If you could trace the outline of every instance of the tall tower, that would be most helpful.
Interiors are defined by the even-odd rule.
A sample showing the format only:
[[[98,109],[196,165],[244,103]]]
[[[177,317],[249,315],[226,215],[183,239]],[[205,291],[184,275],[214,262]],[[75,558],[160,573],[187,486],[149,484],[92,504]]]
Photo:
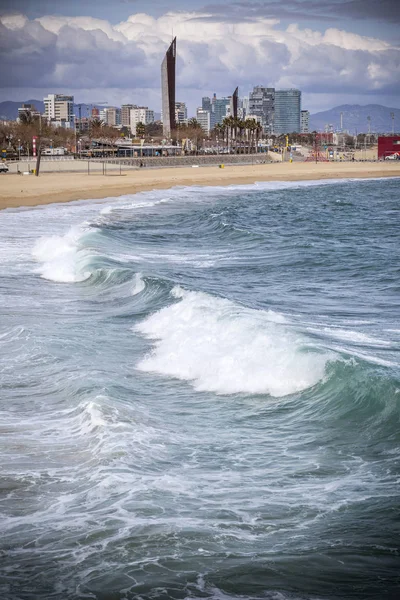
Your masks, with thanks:
[[[237,86],[231,98],[230,105],[230,115],[236,119],[238,116],[238,88]]]
[[[169,138],[176,125],[175,120],[175,98],[176,76],[176,37],[175,37],[165,55],[161,68],[162,103],[163,125],[163,132],[164,136]]]

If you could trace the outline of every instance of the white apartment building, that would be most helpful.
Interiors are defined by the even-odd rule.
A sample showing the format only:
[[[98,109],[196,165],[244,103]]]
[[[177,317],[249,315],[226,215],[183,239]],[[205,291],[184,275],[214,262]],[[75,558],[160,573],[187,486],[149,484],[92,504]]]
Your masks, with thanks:
[[[131,125],[130,118],[130,114],[132,109],[137,108],[137,105],[129,104],[125,104],[121,106],[121,124],[122,126],[130,128],[130,123]]]
[[[100,113],[100,119],[107,125],[113,127],[117,126],[121,124],[121,109],[114,107],[108,107],[101,110]]]
[[[175,105],[175,121],[177,125],[182,125],[187,124],[188,120],[187,110],[186,103],[182,102],[176,102]]]
[[[310,114],[308,110],[301,110],[300,117],[300,132],[303,133],[309,133],[309,120]]]
[[[130,125],[132,134],[136,136],[136,126],[138,123],[142,123],[145,125],[147,125],[154,122],[154,111],[147,108],[149,107],[140,107],[131,109],[130,114]]]
[[[203,109],[199,107],[196,112],[196,118],[202,128],[207,135],[209,135],[211,127],[211,115],[210,111]]]
[[[74,97],[58,94],[50,94],[44,98],[45,110],[45,117],[49,124],[56,126],[67,128],[74,128]]]

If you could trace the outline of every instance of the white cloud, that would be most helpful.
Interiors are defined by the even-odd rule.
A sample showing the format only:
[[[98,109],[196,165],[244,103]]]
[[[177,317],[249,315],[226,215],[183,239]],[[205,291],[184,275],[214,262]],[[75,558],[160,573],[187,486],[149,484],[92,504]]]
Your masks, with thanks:
[[[37,89],[39,94],[69,90],[81,99],[81,90],[97,89],[113,102],[124,101],[146,102],[159,109],[160,63],[173,34],[178,37],[178,98],[189,102],[193,109],[204,93],[230,94],[237,84],[245,95],[253,85],[261,83],[277,87],[298,87],[308,94],[393,94],[400,91],[400,48],[391,46],[388,42],[333,28],[321,32],[293,24],[282,31],[277,20],[258,17],[251,21],[228,23],[211,15],[193,12],[168,13],[157,18],[141,13],[130,16],[126,21],[113,25],[107,21],[90,17],[70,17],[47,16],[31,21],[22,15],[0,16],[0,76],[3,97],[7,96],[7,88]]]

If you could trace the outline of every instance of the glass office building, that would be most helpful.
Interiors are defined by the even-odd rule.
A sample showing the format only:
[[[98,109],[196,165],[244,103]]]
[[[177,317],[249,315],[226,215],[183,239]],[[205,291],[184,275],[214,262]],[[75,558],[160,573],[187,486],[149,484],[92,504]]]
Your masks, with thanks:
[[[214,95],[212,100],[212,104],[214,119],[214,124],[221,124],[226,117],[229,111],[231,99],[226,97],[222,98],[218,98]]]
[[[300,132],[301,99],[301,91],[296,89],[291,89],[287,90],[275,90],[275,108],[274,129],[274,133],[278,135],[296,132]]]

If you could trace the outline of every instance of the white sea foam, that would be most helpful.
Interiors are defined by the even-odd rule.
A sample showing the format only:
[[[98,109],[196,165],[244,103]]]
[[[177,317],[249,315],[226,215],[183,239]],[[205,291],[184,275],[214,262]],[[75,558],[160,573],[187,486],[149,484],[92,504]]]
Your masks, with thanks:
[[[157,373],[190,381],[198,391],[213,391],[219,394],[248,393],[266,393],[276,397],[280,397],[303,390],[314,385],[323,378],[329,355],[314,352],[307,348],[305,339],[293,332],[284,322],[284,318],[276,313],[246,309],[230,301],[199,292],[187,292],[176,286],[171,293],[181,301],[158,311],[139,325],[136,330],[156,342],[152,353],[141,360],[137,366],[139,370]]]
[[[65,235],[61,236],[55,235],[43,237],[38,240],[33,248],[32,255],[40,264],[37,270],[43,278],[57,282],[76,282],[83,281],[90,276],[90,272],[79,267],[79,245],[80,239],[86,231],[80,227],[71,227]]]
[[[349,330],[338,328],[333,328],[325,327],[323,330],[332,337],[340,340],[352,342],[356,344],[366,344],[372,346],[391,346],[391,341],[385,340],[380,339],[364,333],[359,331]]]

